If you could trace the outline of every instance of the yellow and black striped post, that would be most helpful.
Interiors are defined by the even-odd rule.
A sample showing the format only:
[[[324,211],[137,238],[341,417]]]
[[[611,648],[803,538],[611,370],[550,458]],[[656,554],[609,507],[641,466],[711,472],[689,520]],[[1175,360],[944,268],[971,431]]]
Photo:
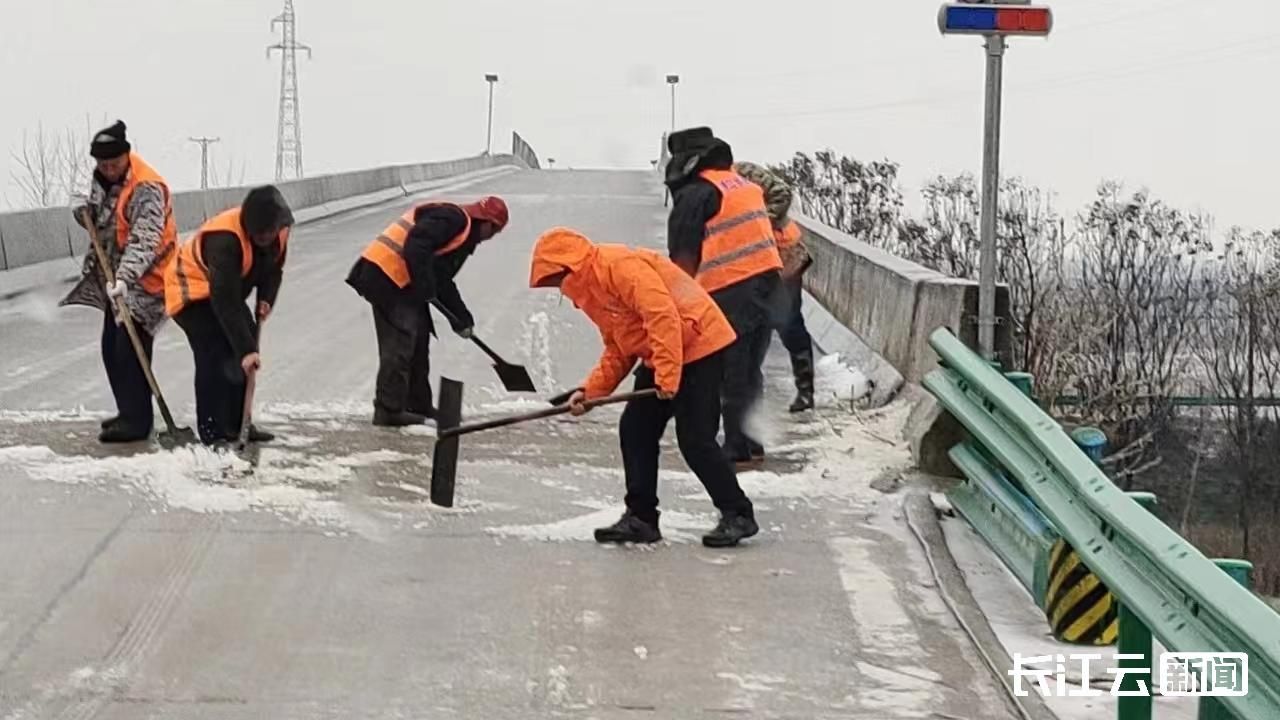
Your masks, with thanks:
[[[1092,573],[1069,544],[1059,538],[1050,550],[1048,585],[1045,597],[1045,612],[1055,638],[1065,642],[1087,645],[1109,645],[1115,643],[1118,635],[1118,604],[1110,592],[1097,576]]]

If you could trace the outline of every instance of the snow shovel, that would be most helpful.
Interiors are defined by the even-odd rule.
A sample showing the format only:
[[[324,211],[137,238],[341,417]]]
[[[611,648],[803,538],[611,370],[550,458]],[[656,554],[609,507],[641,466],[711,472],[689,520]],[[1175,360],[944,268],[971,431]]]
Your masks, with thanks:
[[[531,377],[524,366],[512,364],[507,362],[478,337],[473,334],[470,340],[494,361],[494,368],[506,390],[512,392],[537,392]],[[438,301],[433,300],[432,304],[446,319],[452,325],[456,326],[456,318]]]
[[[150,360],[141,342],[123,297],[115,298],[116,310],[130,339],[131,343],[149,386],[156,400],[167,429],[157,434],[157,440],[162,448],[169,449],[198,442],[196,435],[190,427],[177,427],[151,368]],[[115,275],[97,235],[96,227],[87,208],[81,213],[81,218],[88,233],[108,289],[115,285]]]
[[[462,394],[462,383],[442,378],[438,420],[441,430],[436,439],[432,461],[431,500],[435,505],[452,508],[453,502],[460,437],[467,434],[494,429],[569,413],[571,408],[566,404],[527,413],[507,416],[464,425],[459,423]],[[637,391],[617,394],[585,402],[588,409],[655,396],[655,389]]]

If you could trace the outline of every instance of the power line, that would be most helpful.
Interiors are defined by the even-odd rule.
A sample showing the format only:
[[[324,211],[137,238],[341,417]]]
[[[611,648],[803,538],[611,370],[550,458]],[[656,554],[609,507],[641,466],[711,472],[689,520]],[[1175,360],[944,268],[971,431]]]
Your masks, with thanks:
[[[277,181],[285,179],[285,168],[291,166],[295,178],[303,178],[303,149],[302,144],[296,54],[298,50],[304,50],[311,58],[311,47],[296,42],[296,17],[292,0],[285,0],[283,13],[272,20],[272,29],[281,26],[281,42],[267,47],[267,57],[271,57],[272,51],[281,51],[281,79],[279,100],[277,146],[275,177]]]
[[[189,138],[189,142],[198,143],[201,147],[201,189],[208,189],[208,173],[209,145],[220,141],[220,138],[203,136]]]

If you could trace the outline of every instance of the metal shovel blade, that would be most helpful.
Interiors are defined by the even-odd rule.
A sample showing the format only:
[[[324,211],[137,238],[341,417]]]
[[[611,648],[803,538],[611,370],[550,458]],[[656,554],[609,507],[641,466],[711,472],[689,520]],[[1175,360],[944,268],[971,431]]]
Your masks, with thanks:
[[[190,427],[176,427],[171,431],[165,430],[157,433],[157,442],[164,450],[169,450],[188,445],[200,443],[195,433]]]
[[[432,473],[430,489],[430,499],[433,504],[443,507],[453,507],[460,438],[456,435],[439,439],[435,442],[432,459]],[[460,426],[464,386],[462,382],[442,377],[437,408],[437,432]]]
[[[510,392],[537,392],[531,377],[524,366],[507,363],[495,363],[493,366],[506,390]]]

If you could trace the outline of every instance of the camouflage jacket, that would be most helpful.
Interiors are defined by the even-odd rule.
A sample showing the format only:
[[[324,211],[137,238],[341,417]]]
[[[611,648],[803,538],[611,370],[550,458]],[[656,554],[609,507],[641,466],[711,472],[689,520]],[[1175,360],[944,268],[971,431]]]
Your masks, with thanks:
[[[116,274],[129,287],[126,301],[130,314],[141,328],[153,335],[165,319],[164,295],[149,295],[141,287],[140,280],[156,262],[165,222],[163,189],[153,184],[144,183],[137,186],[124,212],[130,223],[130,235],[123,251],[117,248],[115,208],[124,183],[118,183],[107,189],[94,177],[87,205],[73,208],[73,218],[83,226],[82,211],[88,209],[104,251]],[[109,304],[97,257],[85,237],[87,250],[80,279],[59,305],[82,305],[106,311]]]
[[[781,229],[788,221],[788,215],[792,200],[792,190],[786,182],[762,166],[750,162],[740,161],[734,164],[734,169],[739,175],[761,187],[764,192],[766,207],[771,223],[775,229]],[[809,258],[807,249],[801,241],[790,248],[780,248],[780,254],[784,265],[782,273],[785,277],[793,277],[801,273]]]

